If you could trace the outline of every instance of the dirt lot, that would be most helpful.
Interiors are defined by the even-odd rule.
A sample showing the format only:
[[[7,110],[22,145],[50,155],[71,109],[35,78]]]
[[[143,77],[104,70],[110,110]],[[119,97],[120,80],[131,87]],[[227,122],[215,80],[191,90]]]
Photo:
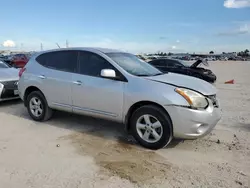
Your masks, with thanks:
[[[64,113],[57,112],[51,121],[44,123],[36,123],[30,119],[21,101],[5,102],[0,105],[0,188],[25,188],[29,187],[40,188],[101,188],[152,187],[162,187],[167,188],[176,187],[245,187],[250,187],[250,78],[250,62],[210,62],[210,68],[219,76],[216,85],[219,91],[218,95],[223,109],[223,117],[212,133],[204,138],[192,141],[175,141],[167,148],[155,152],[143,149],[134,142],[132,138],[128,137],[124,131],[122,125]],[[234,78],[236,83],[232,85],[225,85],[224,81]]]

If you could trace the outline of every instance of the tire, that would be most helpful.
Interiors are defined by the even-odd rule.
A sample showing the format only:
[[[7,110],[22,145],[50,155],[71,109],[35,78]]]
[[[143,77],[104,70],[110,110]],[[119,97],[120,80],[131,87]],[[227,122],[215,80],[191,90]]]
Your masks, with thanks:
[[[130,120],[131,132],[133,136],[138,143],[144,147],[149,149],[156,150],[165,147],[171,142],[172,138],[172,124],[170,118],[166,112],[165,112],[160,108],[156,106],[152,105],[147,105],[138,109],[133,113],[131,118]],[[139,130],[138,129],[137,123],[140,122],[139,124],[141,124],[141,122],[144,122],[144,124],[140,125],[141,126],[145,124],[145,118],[144,117],[148,115],[152,126],[155,120],[156,120],[161,123],[161,128],[154,129],[157,133],[158,134],[157,139],[155,139],[155,141],[150,140],[150,138],[155,138],[154,133],[153,135],[152,128],[149,127],[151,126],[146,125],[147,129],[151,129],[152,130],[148,130],[149,132],[151,131],[148,142],[147,141],[141,137],[146,134],[146,130],[145,129],[145,133],[143,129]]]
[[[52,116],[53,112],[53,110],[48,106],[47,101],[44,96],[40,91],[34,91],[30,93],[27,98],[27,108],[28,112],[32,119],[36,121],[40,121],[40,122],[49,120]],[[32,100],[35,100],[33,99],[38,99],[35,101],[40,101],[40,105],[36,105],[41,107],[39,108],[42,109],[42,112],[40,111],[37,117],[35,114],[32,108],[33,105],[31,104],[34,104]],[[34,110],[37,111],[37,110],[38,109]]]

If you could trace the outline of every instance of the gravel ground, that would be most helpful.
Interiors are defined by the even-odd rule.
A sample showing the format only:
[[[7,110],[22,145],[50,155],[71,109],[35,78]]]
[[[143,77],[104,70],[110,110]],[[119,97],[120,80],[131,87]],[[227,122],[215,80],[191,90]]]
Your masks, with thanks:
[[[201,139],[190,141],[175,141],[167,148],[156,151],[145,150],[139,146],[125,133],[122,125],[80,116],[60,112],[56,112],[52,120],[45,123],[36,123],[30,119],[21,101],[4,102],[0,104],[0,188],[25,188],[29,187],[40,188],[101,188],[151,187],[225,187],[250,187],[250,81],[249,77],[250,71],[250,62],[210,62],[210,68],[219,76],[216,85],[223,110],[223,117],[211,134]],[[225,86],[224,82],[231,79],[235,79],[235,84]]]

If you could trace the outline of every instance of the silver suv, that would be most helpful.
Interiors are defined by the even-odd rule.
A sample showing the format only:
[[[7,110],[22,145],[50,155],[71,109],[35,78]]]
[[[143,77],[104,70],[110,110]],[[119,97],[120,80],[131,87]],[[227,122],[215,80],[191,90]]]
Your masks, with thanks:
[[[59,110],[101,118],[123,123],[125,124],[127,129],[142,146],[151,149],[159,149],[169,144],[173,137],[177,138],[192,139],[206,135],[210,132],[221,118],[221,112],[218,101],[216,98],[216,89],[210,84],[199,79],[187,76],[170,73],[164,74],[157,69],[139,59],[135,55],[114,50],[98,48],[67,48],[48,51],[39,53],[33,56],[24,68],[20,70],[20,78],[18,86],[20,96],[28,110],[31,117],[36,121],[47,121],[52,115],[53,110]]]

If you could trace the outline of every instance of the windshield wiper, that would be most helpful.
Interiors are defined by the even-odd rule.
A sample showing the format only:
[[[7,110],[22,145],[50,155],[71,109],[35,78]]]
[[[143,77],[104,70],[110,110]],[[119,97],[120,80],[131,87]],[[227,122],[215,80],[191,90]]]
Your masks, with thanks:
[[[144,77],[149,76],[150,76],[152,75],[144,74],[138,74],[137,76],[142,77],[146,76]]]
[[[145,76],[145,77],[148,76],[146,77],[151,76],[156,76],[166,74],[164,73],[159,73],[151,75],[147,74],[140,74],[136,76],[142,77]]]
[[[164,73],[158,73],[151,76],[156,76],[166,74]]]

